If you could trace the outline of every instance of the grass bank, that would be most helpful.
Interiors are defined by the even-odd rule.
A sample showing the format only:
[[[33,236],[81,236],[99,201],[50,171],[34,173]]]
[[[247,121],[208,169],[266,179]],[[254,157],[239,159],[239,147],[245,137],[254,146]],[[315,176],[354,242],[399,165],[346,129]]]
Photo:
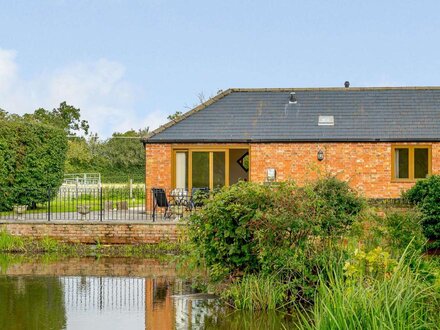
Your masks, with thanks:
[[[46,237],[40,240],[29,238],[25,238],[11,235],[4,231],[0,231],[0,253],[29,255],[44,254],[50,254],[62,256],[97,256],[142,257],[161,254],[168,254],[179,255],[182,251],[178,243],[162,241],[156,244],[117,245],[104,245],[99,243],[91,245],[87,244],[69,244],[60,242],[49,237]]]

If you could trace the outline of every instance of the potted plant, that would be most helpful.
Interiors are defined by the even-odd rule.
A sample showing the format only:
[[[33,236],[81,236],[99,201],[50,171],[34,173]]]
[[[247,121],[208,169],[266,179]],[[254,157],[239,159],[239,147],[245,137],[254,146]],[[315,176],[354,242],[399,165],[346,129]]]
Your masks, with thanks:
[[[81,220],[85,220],[86,215],[90,213],[91,209],[90,210],[90,205],[78,205],[77,208],[78,213],[81,215]]]
[[[28,207],[27,205],[14,205],[13,207],[13,211],[17,216],[18,219],[22,217],[22,216],[26,211]]]

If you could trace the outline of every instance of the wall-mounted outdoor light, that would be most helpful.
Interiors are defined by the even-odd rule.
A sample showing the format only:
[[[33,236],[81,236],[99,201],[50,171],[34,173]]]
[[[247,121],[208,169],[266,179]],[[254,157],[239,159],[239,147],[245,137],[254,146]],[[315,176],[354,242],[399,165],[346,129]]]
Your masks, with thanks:
[[[319,150],[317,154],[317,158],[319,162],[320,161],[324,160],[324,152],[321,150]]]
[[[267,181],[270,182],[271,182],[275,181],[276,177],[276,170],[272,168],[268,169],[267,170]]]

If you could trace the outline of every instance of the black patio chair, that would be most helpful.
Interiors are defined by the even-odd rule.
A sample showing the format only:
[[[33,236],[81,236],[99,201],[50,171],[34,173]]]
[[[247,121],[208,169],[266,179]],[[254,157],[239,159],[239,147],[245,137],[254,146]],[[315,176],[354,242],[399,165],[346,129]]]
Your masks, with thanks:
[[[163,216],[165,219],[171,217],[171,204],[169,203],[164,189],[160,188],[152,188],[151,191],[152,191],[153,199],[153,222],[155,221],[156,217],[156,212],[157,208],[163,208],[164,212]]]
[[[204,203],[204,200],[208,198],[210,190],[206,187],[202,187],[204,188],[192,188],[191,195],[190,203],[190,207],[191,209],[195,209],[198,207],[202,207]]]

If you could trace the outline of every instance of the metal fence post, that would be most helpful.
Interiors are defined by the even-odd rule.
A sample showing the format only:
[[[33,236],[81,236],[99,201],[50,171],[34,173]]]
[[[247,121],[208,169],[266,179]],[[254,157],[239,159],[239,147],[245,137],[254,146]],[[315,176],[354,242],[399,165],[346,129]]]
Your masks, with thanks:
[[[154,192],[152,189],[151,193],[152,209],[152,222],[155,222],[156,212],[156,208],[155,201]]]
[[[50,221],[50,205],[51,195],[50,188],[48,188],[48,196],[47,194],[48,198],[47,209],[47,213],[48,221]]]
[[[103,217],[103,199],[102,186],[101,186],[97,189],[99,189],[99,193],[100,199],[99,197],[100,211],[100,220],[102,223]]]

